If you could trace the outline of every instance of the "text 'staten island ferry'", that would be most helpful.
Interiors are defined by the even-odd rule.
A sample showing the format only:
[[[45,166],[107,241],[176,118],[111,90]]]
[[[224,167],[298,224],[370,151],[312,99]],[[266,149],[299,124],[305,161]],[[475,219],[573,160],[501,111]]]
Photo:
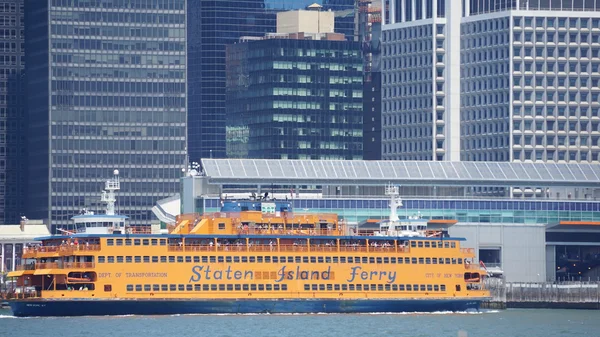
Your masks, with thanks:
[[[396,187],[388,187],[387,191],[391,196],[390,219],[380,222],[380,230],[367,234],[351,233],[334,214],[299,214],[292,211],[290,202],[256,199],[248,201],[225,202],[231,212],[182,215],[169,234],[138,233],[126,224],[126,217],[114,214],[114,191],[120,188],[118,176],[107,182],[102,200],[108,204],[106,215],[85,214],[73,218],[78,228],[76,233],[40,238],[42,245],[24,250],[23,257],[25,262],[8,275],[15,278],[22,291],[9,303],[15,316],[67,316],[90,315],[225,313],[336,313],[462,311],[479,308],[479,303],[490,295],[482,286],[486,273],[474,260],[474,250],[460,247],[464,239],[448,237],[446,228],[427,230],[428,221],[420,219],[399,220],[395,210],[401,205]]]

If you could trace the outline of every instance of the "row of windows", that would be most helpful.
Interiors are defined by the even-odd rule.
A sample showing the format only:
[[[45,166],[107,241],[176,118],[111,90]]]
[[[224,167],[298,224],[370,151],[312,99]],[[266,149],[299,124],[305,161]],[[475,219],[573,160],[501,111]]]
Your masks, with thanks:
[[[288,291],[287,284],[159,284],[135,284],[128,284],[125,289],[129,292],[135,291],[140,292],[195,291],[197,292],[202,291]],[[446,292],[446,285],[416,284],[314,284],[304,284],[304,291],[395,291]]]
[[[277,263],[338,263],[369,264],[463,264],[463,258],[409,257],[357,257],[336,257],[280,256],[176,256],[97,256],[98,263],[193,263]]]
[[[142,285],[140,284],[134,285],[130,284],[125,287],[127,291],[145,292],[156,291],[166,292],[167,291],[288,291],[288,284],[217,284],[164,284],[146,284]]]

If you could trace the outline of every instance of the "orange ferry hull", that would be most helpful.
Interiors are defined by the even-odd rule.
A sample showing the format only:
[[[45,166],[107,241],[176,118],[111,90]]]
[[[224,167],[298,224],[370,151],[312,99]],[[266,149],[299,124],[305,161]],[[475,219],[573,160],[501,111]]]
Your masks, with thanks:
[[[87,299],[55,300],[18,300],[10,302],[10,306],[14,315],[18,317],[45,316],[87,316],[120,315],[161,315],[184,314],[240,314],[263,313],[347,313],[422,312],[478,310],[481,300],[475,299],[455,299],[431,299],[427,300],[407,299],[400,299],[380,300],[376,299],[360,300],[331,300],[327,299],[287,300],[168,300],[91,300]]]

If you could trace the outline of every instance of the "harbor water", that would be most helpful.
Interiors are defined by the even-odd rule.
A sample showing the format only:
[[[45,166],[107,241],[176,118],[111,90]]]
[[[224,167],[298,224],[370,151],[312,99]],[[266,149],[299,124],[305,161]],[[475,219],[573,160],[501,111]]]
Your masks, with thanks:
[[[276,336],[280,337],[297,336],[398,336],[427,337],[431,336],[490,337],[504,336],[543,337],[561,336],[594,337],[599,336],[600,326],[600,312],[595,310],[507,310],[466,313],[450,313],[360,314],[271,315],[191,315],[169,316],[123,316],[44,318],[16,318],[10,315],[10,310],[0,309],[0,336],[52,336],[71,337],[89,335],[114,336],[142,336],[146,337],[165,336],[189,337],[193,336],[226,337],[255,336]]]

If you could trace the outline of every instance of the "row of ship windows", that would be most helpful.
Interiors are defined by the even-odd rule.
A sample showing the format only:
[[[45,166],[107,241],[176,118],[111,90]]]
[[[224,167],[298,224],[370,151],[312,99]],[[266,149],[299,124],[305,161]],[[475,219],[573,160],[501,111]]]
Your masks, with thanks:
[[[411,257],[376,257],[335,257],[279,256],[196,256],[98,256],[98,263],[185,263],[271,263],[351,263],[374,264],[463,264],[463,258]]]
[[[134,285],[130,284],[125,287],[128,292],[134,291],[138,292],[163,291],[161,292],[172,291],[288,291],[287,284],[205,284],[154,284]],[[429,292],[434,291],[446,292],[446,285],[416,284],[315,284],[304,284],[304,291],[425,291]]]
[[[131,245],[138,246],[142,245],[145,246],[156,246],[158,245],[163,246],[167,245],[166,239],[115,239],[107,239],[107,246],[124,246],[122,245],[131,246]],[[452,241],[410,241],[411,247],[416,248],[416,247],[423,248],[456,248],[456,242]]]

